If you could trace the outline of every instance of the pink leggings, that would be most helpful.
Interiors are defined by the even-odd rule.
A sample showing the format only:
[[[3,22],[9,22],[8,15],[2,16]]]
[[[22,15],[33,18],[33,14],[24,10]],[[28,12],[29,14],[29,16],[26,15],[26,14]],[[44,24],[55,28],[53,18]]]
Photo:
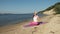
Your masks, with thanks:
[[[29,25],[37,25],[39,23],[37,22],[30,22]]]

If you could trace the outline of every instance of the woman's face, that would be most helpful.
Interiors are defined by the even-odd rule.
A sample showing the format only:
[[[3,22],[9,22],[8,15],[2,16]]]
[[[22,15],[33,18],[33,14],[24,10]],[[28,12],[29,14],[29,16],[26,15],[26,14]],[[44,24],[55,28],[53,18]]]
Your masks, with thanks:
[[[36,13],[33,14],[36,15]]]
[[[36,13],[38,12],[34,12],[34,15],[38,14]]]

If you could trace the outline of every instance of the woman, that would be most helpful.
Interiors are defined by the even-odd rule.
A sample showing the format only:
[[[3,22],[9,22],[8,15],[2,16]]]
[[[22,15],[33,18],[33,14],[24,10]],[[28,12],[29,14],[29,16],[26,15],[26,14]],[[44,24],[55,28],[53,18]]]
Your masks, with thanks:
[[[34,12],[33,19],[33,21],[23,27],[26,27],[37,26],[43,23],[42,21],[41,23],[41,18],[39,18],[39,15],[38,17],[37,12]],[[32,34],[37,31],[37,27],[33,27],[34,29],[32,32]]]
[[[37,12],[34,12],[33,19],[33,21],[29,24],[32,25],[39,25],[41,23],[43,23],[39,21],[41,20],[37,14]]]
[[[34,12],[33,19],[33,21],[26,25],[24,26],[27,27],[36,26],[42,23],[41,21],[40,23],[40,19],[38,15],[37,16],[37,12]]]
[[[30,25],[37,25],[38,23],[38,18],[39,18],[36,11],[35,13],[34,11],[33,20],[34,21],[30,22]]]

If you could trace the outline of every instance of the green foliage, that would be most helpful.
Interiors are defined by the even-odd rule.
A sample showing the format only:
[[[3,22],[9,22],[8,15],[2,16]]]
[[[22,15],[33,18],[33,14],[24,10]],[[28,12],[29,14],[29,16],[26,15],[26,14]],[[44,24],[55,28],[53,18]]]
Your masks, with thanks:
[[[60,14],[60,5],[56,5],[58,6],[55,6],[55,10],[56,14]]]
[[[54,8],[54,12],[55,10],[56,14],[60,14],[60,2],[59,2],[55,4],[42,11],[41,11],[37,13],[42,13],[46,11],[48,11]]]

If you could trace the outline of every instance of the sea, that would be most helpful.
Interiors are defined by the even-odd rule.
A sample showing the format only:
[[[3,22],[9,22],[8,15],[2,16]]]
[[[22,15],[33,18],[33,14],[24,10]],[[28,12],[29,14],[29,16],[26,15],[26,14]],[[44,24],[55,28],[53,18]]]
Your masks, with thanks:
[[[4,14],[0,15],[0,27],[10,25],[18,23],[22,23],[23,21],[32,19],[33,15],[33,13],[31,14]],[[43,17],[45,15],[41,14],[38,14],[38,16]]]

